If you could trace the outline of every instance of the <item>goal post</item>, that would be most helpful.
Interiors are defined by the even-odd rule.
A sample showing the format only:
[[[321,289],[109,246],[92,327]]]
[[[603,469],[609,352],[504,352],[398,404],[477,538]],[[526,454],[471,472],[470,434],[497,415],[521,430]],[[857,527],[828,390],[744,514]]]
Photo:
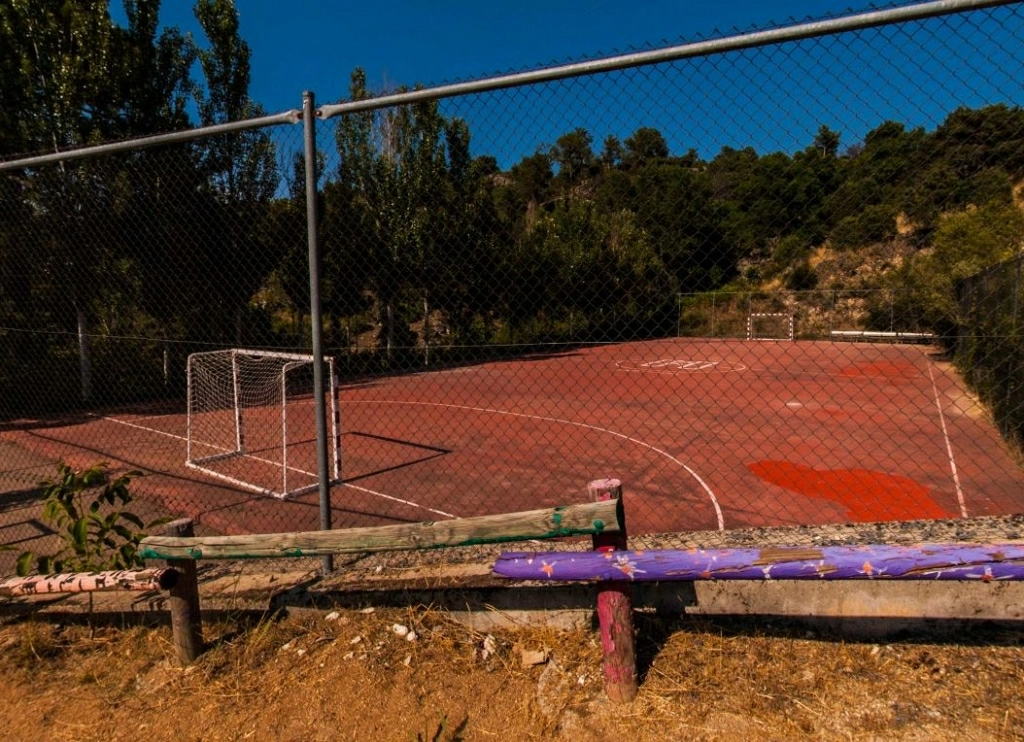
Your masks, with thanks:
[[[187,423],[186,466],[260,494],[283,499],[313,491],[319,488],[313,374],[316,358],[311,355],[240,349],[231,349],[190,354],[187,368]],[[340,437],[338,407],[338,389],[333,358],[327,358],[328,379],[328,454],[331,459],[332,483],[340,480]]]
[[[747,340],[794,340],[794,314],[785,312],[749,312],[747,320]]]

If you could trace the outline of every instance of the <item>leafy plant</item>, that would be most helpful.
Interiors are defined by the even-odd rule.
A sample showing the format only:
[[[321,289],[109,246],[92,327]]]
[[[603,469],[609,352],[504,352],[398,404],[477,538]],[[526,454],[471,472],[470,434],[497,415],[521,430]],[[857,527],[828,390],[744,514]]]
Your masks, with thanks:
[[[44,574],[66,571],[94,571],[124,569],[143,566],[142,559],[137,555],[139,542],[146,535],[145,531],[168,521],[165,517],[145,524],[137,515],[126,508],[134,499],[129,489],[131,480],[143,474],[133,469],[113,479],[107,462],[98,463],[77,472],[63,462],[58,465],[58,476],[53,480],[40,483],[45,489],[42,519],[55,530],[62,543],[60,549],[52,555],[37,555],[30,551],[22,552],[17,561],[17,573],[23,576],[34,570]]]

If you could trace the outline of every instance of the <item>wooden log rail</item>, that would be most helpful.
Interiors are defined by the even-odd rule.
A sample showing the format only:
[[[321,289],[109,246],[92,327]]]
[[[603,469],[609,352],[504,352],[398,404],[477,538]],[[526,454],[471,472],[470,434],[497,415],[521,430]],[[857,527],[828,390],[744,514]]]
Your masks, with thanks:
[[[0,582],[0,597],[17,597],[52,594],[87,593],[105,591],[167,591],[171,607],[170,615],[172,630],[180,661],[184,665],[188,665],[196,659],[201,651],[201,638],[198,644],[181,641],[179,637],[197,635],[198,620],[191,622],[192,610],[198,617],[199,599],[194,577],[190,583],[187,566],[184,571],[171,567],[79,573],[66,573],[8,578]],[[182,596],[186,606],[184,618],[173,606],[175,596]]]
[[[114,590],[147,591],[167,591],[167,603],[174,642],[181,665],[193,663],[202,651],[201,617],[195,560],[168,560],[166,567],[143,569],[15,577],[0,581],[0,596],[12,597],[58,593],[79,593]],[[183,519],[166,524],[165,533],[169,536],[189,536],[194,532],[191,519]]]
[[[145,559],[230,559],[321,556],[328,554],[371,552],[394,550],[436,548],[598,534],[623,530],[624,519],[619,501],[600,501],[517,513],[389,526],[292,533],[191,537],[149,536],[140,542],[140,556]]]
[[[499,576],[520,580],[587,581],[622,581],[767,580],[960,580],[968,581],[1024,580],[1024,544],[962,544],[923,544],[908,546],[863,545],[857,546],[752,548],[590,552],[504,553],[496,562],[492,571]]]
[[[128,571],[124,570],[83,573],[67,573],[8,578],[0,582],[0,595],[8,597],[17,597],[43,594],[92,592],[99,591],[152,591],[172,589],[178,583],[179,571],[169,568]]]

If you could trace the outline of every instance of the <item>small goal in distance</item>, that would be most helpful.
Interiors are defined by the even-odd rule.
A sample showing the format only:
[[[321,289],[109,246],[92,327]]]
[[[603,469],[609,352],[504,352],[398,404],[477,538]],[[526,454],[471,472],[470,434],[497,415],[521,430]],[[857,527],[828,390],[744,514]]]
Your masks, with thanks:
[[[187,368],[187,391],[188,405],[186,466],[255,492],[281,499],[297,496],[319,488],[313,375],[315,358],[309,355],[240,349],[230,349],[190,354]],[[340,448],[337,383],[333,358],[327,358],[328,452],[331,462],[333,483],[340,480]]]
[[[778,312],[753,312],[748,314],[747,323],[747,340],[794,340],[794,317],[792,313]]]

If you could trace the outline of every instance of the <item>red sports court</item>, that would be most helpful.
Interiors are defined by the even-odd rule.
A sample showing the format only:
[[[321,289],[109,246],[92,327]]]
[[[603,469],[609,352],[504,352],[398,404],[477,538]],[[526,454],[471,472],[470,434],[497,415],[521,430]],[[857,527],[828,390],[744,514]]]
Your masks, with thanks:
[[[341,482],[332,487],[333,527],[374,525],[524,510],[581,500],[590,479],[615,476],[624,482],[632,534],[746,527],[962,517],[1020,512],[1024,495],[1024,474],[981,407],[933,346],[856,343],[671,339],[564,349],[519,358],[341,383],[339,394]],[[317,529],[319,521],[317,491],[279,500],[185,466],[188,420],[183,409],[116,410],[61,422],[22,423],[2,434],[5,439],[81,467],[101,459],[153,473],[138,482],[143,497],[160,499],[171,512],[185,512],[210,529],[231,533]],[[312,397],[288,400],[287,466],[295,478],[316,475]],[[280,462],[255,452],[230,461],[232,477],[280,476]],[[279,425],[280,410],[271,406],[262,414],[268,429]]]

